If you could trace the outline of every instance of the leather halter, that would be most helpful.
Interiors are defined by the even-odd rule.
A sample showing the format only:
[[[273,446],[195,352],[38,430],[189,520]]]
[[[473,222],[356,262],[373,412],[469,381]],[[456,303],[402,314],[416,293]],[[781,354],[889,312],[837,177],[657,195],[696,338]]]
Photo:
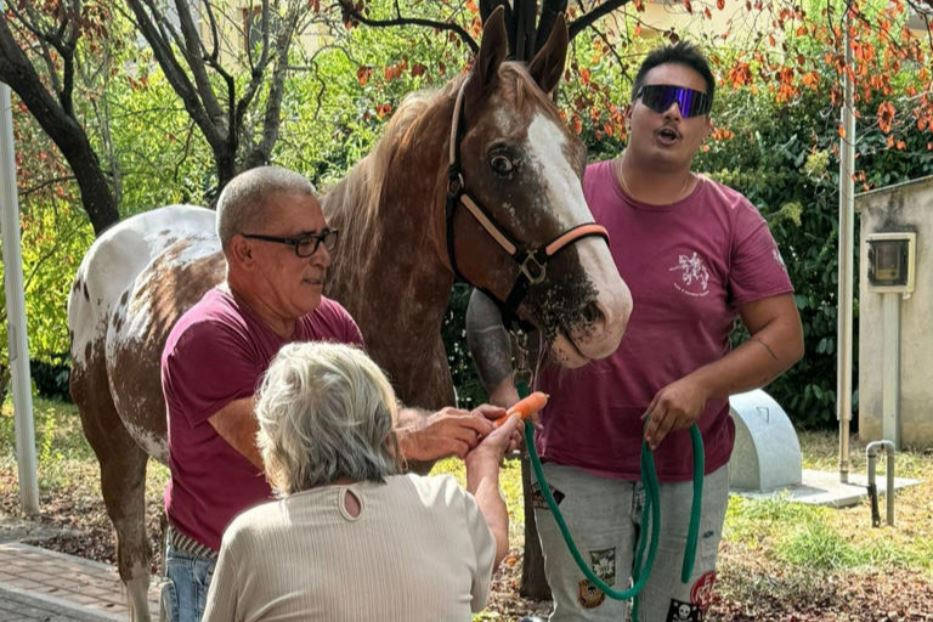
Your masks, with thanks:
[[[547,276],[548,262],[561,251],[581,239],[592,236],[602,237],[609,243],[608,230],[594,222],[578,225],[561,234],[543,246],[535,247],[526,246],[511,235],[498,224],[493,216],[466,188],[460,160],[460,142],[463,131],[463,99],[468,78],[458,91],[451,124],[449,158],[448,185],[446,201],[446,214],[447,250],[452,270],[457,278],[469,282],[458,269],[455,255],[454,234],[454,217],[458,206],[462,204],[487,233],[517,264],[519,272],[508,295],[504,301],[488,291],[483,290],[499,306],[506,324],[511,324],[517,317],[515,313],[527,293],[529,286],[540,284]]]

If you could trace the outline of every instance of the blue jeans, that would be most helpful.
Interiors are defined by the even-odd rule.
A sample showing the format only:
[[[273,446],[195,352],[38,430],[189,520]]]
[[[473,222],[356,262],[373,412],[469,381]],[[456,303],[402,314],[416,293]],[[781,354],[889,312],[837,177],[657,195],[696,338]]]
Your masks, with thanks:
[[[161,590],[160,603],[160,620],[167,622],[200,622],[206,606],[208,591],[216,563],[215,559],[194,556],[177,550],[168,543],[165,556],[166,576]]]

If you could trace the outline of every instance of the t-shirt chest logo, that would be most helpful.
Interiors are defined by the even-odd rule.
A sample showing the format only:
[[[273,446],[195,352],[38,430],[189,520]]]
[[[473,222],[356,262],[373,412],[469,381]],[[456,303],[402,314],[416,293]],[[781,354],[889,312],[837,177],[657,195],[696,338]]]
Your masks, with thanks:
[[[678,291],[691,296],[705,296],[709,294],[709,272],[702,257],[694,251],[690,255],[682,254],[678,255],[677,264],[668,270],[677,274],[673,284]]]

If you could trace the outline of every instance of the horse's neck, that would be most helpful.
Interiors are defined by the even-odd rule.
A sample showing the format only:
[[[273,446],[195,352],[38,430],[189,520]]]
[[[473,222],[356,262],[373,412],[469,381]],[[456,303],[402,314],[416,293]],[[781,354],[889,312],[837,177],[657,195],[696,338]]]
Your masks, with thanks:
[[[436,401],[437,396],[413,396],[404,394],[416,390],[418,382],[427,383],[448,373],[439,334],[452,283],[452,276],[443,259],[444,241],[436,239],[443,233],[443,173],[446,168],[446,137],[453,103],[442,98],[395,138],[383,183],[375,200],[375,211],[367,217],[361,214],[362,206],[355,204],[358,194],[352,185],[372,183],[365,164],[359,166],[324,199],[330,225],[340,229],[342,238],[336,250],[327,293],[345,305],[362,329],[370,354],[391,373],[403,400]],[[449,393],[449,387],[434,390]]]

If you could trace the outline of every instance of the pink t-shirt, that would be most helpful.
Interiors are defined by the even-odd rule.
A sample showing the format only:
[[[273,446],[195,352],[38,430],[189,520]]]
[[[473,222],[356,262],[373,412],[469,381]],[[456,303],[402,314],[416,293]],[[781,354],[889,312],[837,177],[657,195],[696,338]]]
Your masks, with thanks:
[[[208,419],[231,401],[253,396],[270,361],[284,344],[297,341],[330,341],[363,346],[363,340],[358,327],[345,309],[335,301],[323,297],[318,309],[298,320],[293,336],[287,339],[279,337],[248,308],[240,304],[226,291],[216,288],[206,293],[202,299],[179,319],[170,334],[162,354],[161,367],[162,383],[167,409],[171,477],[164,495],[165,510],[173,525],[186,534],[215,550],[219,550],[223,531],[236,515],[248,508],[271,498],[271,490],[261,471],[217,434]]]
[[[611,239],[610,250],[620,273],[631,290],[634,305],[628,328],[616,353],[577,370],[565,370],[549,366],[542,370],[538,387],[552,396],[542,416],[543,430],[538,436],[538,450],[547,461],[579,467],[601,475],[631,480],[640,478],[640,457],[643,423],[641,418],[657,391],[700,367],[719,359],[729,351],[728,337],[737,316],[737,305],[793,291],[784,263],[766,223],[755,207],[740,193],[702,176],[692,194],[673,205],[651,206],[634,201],[620,188],[607,161],[589,165],[584,178],[584,193],[596,221],[607,228]],[[728,462],[734,439],[734,425],[728,414],[728,400],[710,400],[698,422],[705,446],[706,472],[710,473]],[[685,481],[693,476],[690,430],[671,432],[654,453],[660,481]]]

